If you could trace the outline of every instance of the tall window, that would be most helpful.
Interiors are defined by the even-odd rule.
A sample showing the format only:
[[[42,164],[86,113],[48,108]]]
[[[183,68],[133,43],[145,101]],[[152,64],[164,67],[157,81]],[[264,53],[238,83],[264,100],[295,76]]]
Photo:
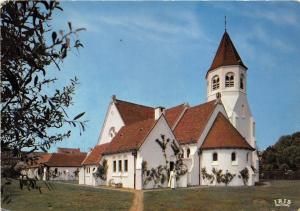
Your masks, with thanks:
[[[253,122],[253,127],[252,125],[253,129],[252,127],[253,134],[253,137],[255,137],[255,122]]]
[[[246,155],[246,160],[248,163],[249,157],[249,151]]]
[[[119,172],[122,172],[122,160],[119,160],[119,161],[118,165],[119,164],[118,166],[119,170],[118,168]]]
[[[213,153],[213,161],[218,161],[218,154],[217,153]]]
[[[212,90],[216,90],[220,87],[220,83],[219,76],[217,76],[217,75],[213,77],[212,80]]]
[[[113,172],[116,172],[116,161],[113,161]]]
[[[187,158],[189,158],[190,154],[190,149],[188,147],[187,152]]]
[[[234,75],[231,71],[230,73],[227,73],[225,77],[225,87],[234,87]]]
[[[242,73],[240,76],[240,89],[244,89],[244,76]]]
[[[128,160],[124,160],[124,171],[127,172],[128,170]]]
[[[236,153],[234,152],[232,152],[231,157],[231,161],[236,161]]]

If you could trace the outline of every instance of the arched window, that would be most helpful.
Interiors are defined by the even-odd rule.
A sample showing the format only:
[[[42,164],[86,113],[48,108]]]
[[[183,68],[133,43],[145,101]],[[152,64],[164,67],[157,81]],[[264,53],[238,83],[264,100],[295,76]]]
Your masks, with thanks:
[[[234,73],[230,72],[226,74],[225,79],[225,87],[234,87]]]
[[[236,153],[234,152],[232,152],[231,157],[231,161],[236,161]]]
[[[188,147],[187,152],[187,158],[189,158],[190,154],[190,149]]]
[[[220,85],[220,82],[219,77],[220,76],[216,75],[212,78],[212,90],[215,90],[219,89]]]
[[[246,155],[246,160],[248,163],[249,157],[249,151]]]
[[[215,151],[213,154],[213,161],[218,161],[218,155]]]
[[[242,73],[240,76],[240,89],[244,89],[244,76]]]
[[[112,138],[115,136],[116,132],[115,127],[111,127],[109,130],[109,137]]]

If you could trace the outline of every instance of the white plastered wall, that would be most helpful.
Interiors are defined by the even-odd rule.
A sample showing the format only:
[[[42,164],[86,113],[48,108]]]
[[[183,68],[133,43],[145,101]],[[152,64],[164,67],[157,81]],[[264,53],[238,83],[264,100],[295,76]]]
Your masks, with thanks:
[[[247,96],[247,71],[242,66],[236,65],[232,65],[230,66],[226,66],[220,67],[210,72],[207,77],[207,101],[210,101],[216,99],[216,95],[218,92],[221,93],[221,99],[226,111],[230,121],[233,125],[241,134],[253,148],[257,149],[255,135],[253,131],[255,130],[255,121],[251,113],[250,107],[248,103]],[[225,75],[230,72],[234,73],[234,87],[225,87]],[[220,88],[216,90],[212,90],[212,78],[216,75],[218,75],[220,80]],[[254,166],[257,171],[258,172],[259,168],[257,152],[255,150],[252,154],[252,161],[251,165]],[[244,76],[244,89],[240,89],[240,77],[242,73]],[[256,173],[256,181],[259,181],[258,175],[260,174]]]
[[[80,168],[79,177],[79,184],[83,184],[87,185],[96,186],[105,185],[106,183],[106,181],[101,180],[101,179],[94,176],[93,173],[95,173],[98,167],[97,165],[85,165]]]
[[[49,177],[49,180],[75,180],[79,179],[75,176],[75,171],[80,170],[80,167],[50,167],[49,170],[50,172],[54,172],[56,168],[57,170],[57,176],[55,177]],[[43,168],[46,169],[46,167]]]
[[[141,170],[142,168],[142,162],[145,161],[147,162],[147,169],[150,170],[151,168],[155,168],[162,164],[162,166],[166,165],[164,156],[163,155],[162,150],[158,143],[154,140],[158,139],[161,140],[161,134],[165,136],[165,139],[170,139],[172,143],[173,140],[179,145],[176,140],[172,131],[168,125],[166,120],[165,119],[162,115],[142,145],[139,151],[137,161],[137,170]],[[172,149],[169,144],[166,150],[167,160],[170,161],[176,161],[173,150]],[[154,186],[153,182],[149,182],[146,186],[143,187],[143,189],[150,189],[154,188]],[[169,184],[167,180],[164,184],[160,184],[160,186],[165,187]],[[187,182],[185,181],[181,181],[185,183]],[[183,185],[179,184],[177,185],[181,186]]]
[[[188,169],[187,176],[187,186],[194,186],[199,184],[198,178],[199,172],[198,174],[198,169],[199,161],[197,144],[184,144],[186,145],[181,145],[181,149],[182,148],[184,153],[183,162],[187,165]],[[187,152],[188,148],[190,150],[190,154],[187,158]]]
[[[247,185],[254,185],[253,180],[254,174],[251,168],[251,157],[252,155],[250,150],[236,149],[217,149],[213,150],[203,150],[201,155],[200,168],[205,168],[208,174],[212,174],[212,169],[220,170],[221,168],[223,174],[226,173],[226,170],[232,174],[236,174],[232,181],[227,186],[243,186],[244,184],[242,179],[237,176],[240,175],[240,171],[244,169],[244,168],[248,168],[249,174],[249,179]],[[203,178],[201,172],[201,185],[219,186],[223,186],[226,184],[222,183],[218,184],[215,179],[212,185],[208,180]],[[236,153],[236,161],[231,162],[231,155],[232,151]],[[218,161],[213,161],[213,153],[218,153]],[[248,156],[248,162],[247,159],[247,153],[249,153]]]
[[[121,153],[109,155],[106,155],[102,158],[107,160],[108,169],[107,170],[107,176],[106,185],[112,185],[118,183],[122,183],[122,186],[126,188],[134,188],[134,157],[131,152],[127,152],[125,153]],[[128,159],[128,170],[126,173],[124,170],[124,161]],[[119,160],[121,160],[122,164],[122,171],[119,171]],[[113,162],[116,161],[116,172],[113,171]]]
[[[117,108],[113,101],[109,105],[106,115],[99,138],[98,142],[98,146],[100,144],[109,143],[112,139],[112,137],[110,135],[110,129],[114,127],[116,133],[125,125]]]
[[[187,175],[187,184],[193,186],[199,185],[199,160],[198,149],[202,144],[210,129],[218,113],[220,112],[224,114],[227,118],[227,116],[226,112],[222,104],[217,104],[204,129],[196,144],[190,144],[182,145],[180,146],[184,149],[185,155],[186,153],[187,148],[190,148],[190,154],[189,158],[186,158],[186,154],[184,160],[186,164],[189,168],[189,171]]]

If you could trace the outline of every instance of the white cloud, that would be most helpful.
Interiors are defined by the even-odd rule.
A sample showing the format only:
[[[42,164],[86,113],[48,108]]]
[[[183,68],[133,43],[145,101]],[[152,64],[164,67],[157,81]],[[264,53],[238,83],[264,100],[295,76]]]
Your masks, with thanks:
[[[151,13],[145,14],[138,13],[116,14],[97,14],[91,13],[83,16],[79,15],[77,11],[70,11],[68,15],[76,25],[87,28],[88,32],[98,32],[105,27],[117,27],[122,28],[131,33],[143,38],[154,39],[162,41],[170,41],[175,40],[179,37],[184,36],[189,39],[205,39],[205,41],[211,41],[209,37],[205,35],[203,31],[200,27],[195,14],[187,12],[178,12],[177,10],[172,13],[168,13],[168,18],[161,19]]]
[[[295,8],[297,7],[292,7],[293,2],[285,2],[287,3],[280,2],[274,3],[276,2],[270,3],[272,2],[266,3],[258,3],[255,7],[253,2],[252,2],[245,5],[238,4],[238,5],[227,4],[223,5],[215,4],[214,6],[217,8],[223,9],[233,14],[237,14],[240,16],[255,19],[264,19],[268,21],[270,21],[274,24],[279,25],[287,25],[285,24],[295,27],[300,28],[299,22],[300,18],[300,16],[299,12]],[[275,3],[277,7],[272,7]],[[263,7],[261,6],[266,5]]]

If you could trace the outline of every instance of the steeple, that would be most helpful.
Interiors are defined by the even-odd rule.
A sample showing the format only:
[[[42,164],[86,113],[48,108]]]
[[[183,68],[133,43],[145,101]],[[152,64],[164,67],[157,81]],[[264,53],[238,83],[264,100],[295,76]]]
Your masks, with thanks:
[[[256,148],[255,132],[255,121],[251,113],[250,107],[248,103],[247,94],[247,68],[242,61],[234,45],[229,36],[227,27],[225,18],[224,33],[212,63],[206,75],[207,87],[207,103],[214,100],[221,101],[225,109],[230,122],[254,149]],[[251,163],[257,170],[259,167],[257,153],[253,151]],[[255,181],[259,181],[257,177]]]
[[[207,77],[208,72],[222,66],[236,65],[240,65],[246,69],[248,68],[243,64],[242,60],[239,55],[233,43],[230,38],[230,37],[225,28],[225,31],[222,38],[215,56],[210,68],[209,69],[206,75]]]

